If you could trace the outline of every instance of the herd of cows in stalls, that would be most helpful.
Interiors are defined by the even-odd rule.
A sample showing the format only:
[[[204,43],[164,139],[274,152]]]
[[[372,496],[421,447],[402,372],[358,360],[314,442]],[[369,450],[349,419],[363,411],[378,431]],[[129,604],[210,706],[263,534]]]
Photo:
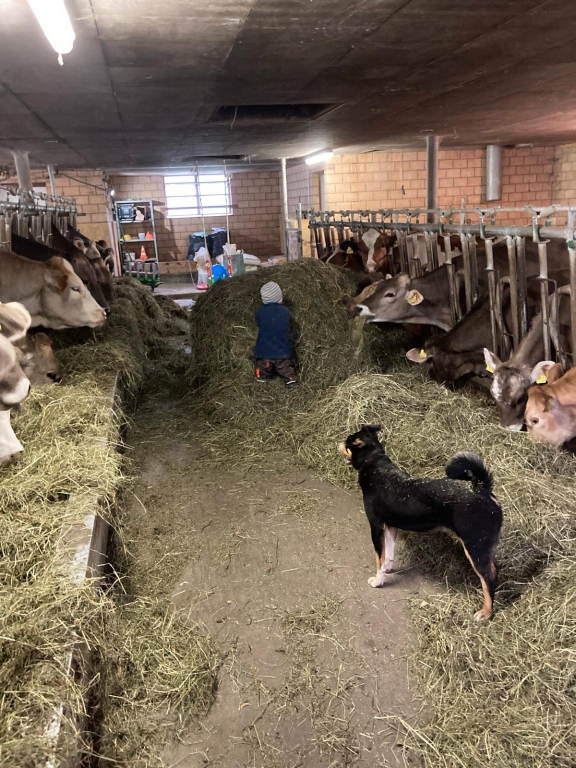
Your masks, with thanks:
[[[530,439],[560,446],[576,438],[576,367],[565,372],[561,364],[545,359],[543,318],[540,312],[540,289],[538,251],[536,244],[528,239],[525,244],[527,291],[528,332],[507,361],[501,361],[492,351],[492,333],[486,271],[486,255],[478,241],[479,297],[467,314],[454,324],[451,311],[448,271],[443,265],[414,278],[401,273],[397,263],[392,270],[390,260],[395,258],[395,236],[370,230],[357,241],[345,241],[322,260],[362,272],[381,272],[381,279],[372,282],[352,301],[351,310],[372,323],[385,322],[423,326],[434,326],[444,333],[429,336],[422,347],[410,350],[406,357],[417,364],[427,363],[432,377],[440,384],[457,386],[473,376],[493,375],[490,391],[499,411],[502,426],[519,432],[526,425]],[[557,295],[550,298],[551,306],[557,306],[556,333],[551,335],[556,353],[572,353],[570,297],[565,288],[570,280],[566,242],[552,239],[548,244],[548,276],[557,286]],[[504,241],[494,243],[494,267],[501,277],[509,275],[508,249]],[[511,302],[509,288],[505,286],[502,299],[502,315],[506,330],[511,328]],[[462,269],[462,254],[454,259],[455,269]],[[459,243],[455,235],[454,248]]]
[[[59,364],[52,351],[50,338],[43,332],[28,334],[29,328],[64,329],[83,327],[97,328],[105,322],[113,300],[112,253],[104,241],[93,242],[71,227],[64,236],[54,224],[52,230],[52,247],[12,233],[11,250],[0,250],[0,464],[22,452],[23,448],[13,431],[10,420],[11,409],[20,404],[28,394],[31,386],[60,382],[61,373]]]

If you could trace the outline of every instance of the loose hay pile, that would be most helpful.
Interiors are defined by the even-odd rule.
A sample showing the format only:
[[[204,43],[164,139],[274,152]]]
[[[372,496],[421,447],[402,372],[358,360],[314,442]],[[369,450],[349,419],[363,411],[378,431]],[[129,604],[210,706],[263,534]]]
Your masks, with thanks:
[[[383,439],[392,458],[412,474],[441,477],[447,460],[460,449],[481,452],[496,477],[495,489],[504,507],[505,521],[498,553],[501,569],[495,619],[479,627],[471,619],[478,602],[477,582],[458,544],[445,535],[404,538],[404,565],[419,565],[450,588],[443,594],[414,602],[413,611],[420,638],[414,668],[419,671],[431,721],[419,729],[404,723],[408,753],[420,753],[427,768],[483,766],[534,768],[573,766],[576,753],[574,667],[576,659],[576,625],[575,458],[551,447],[530,443],[524,434],[504,432],[487,397],[474,392],[452,393],[427,380],[424,371],[407,367],[398,356],[389,376],[369,373],[373,337],[360,341],[342,309],[347,277],[315,262],[287,266],[226,283],[199,302],[192,316],[192,339],[196,372],[205,384],[202,406],[212,453],[242,463],[265,450],[292,448],[303,463],[347,488],[356,487],[356,476],[335,453],[335,444],[364,423],[382,423]],[[300,392],[287,394],[279,383],[253,385],[250,357],[256,334],[252,316],[259,301],[258,287],[269,278],[280,283],[297,324],[296,345],[303,381]],[[396,356],[403,343],[398,332],[390,337],[390,355]]]
[[[150,359],[163,350],[165,337],[181,332],[186,323],[173,308],[158,305],[149,290],[132,281],[120,280],[117,285],[118,298],[111,316],[102,331],[59,333],[61,343],[85,340],[57,351],[65,367],[65,384],[34,389],[14,419],[14,428],[26,450],[17,464],[0,466],[0,764],[14,768],[37,768],[52,758],[57,765],[76,749],[73,716],[84,717],[87,697],[97,701],[101,681],[93,668],[87,678],[67,674],[71,652],[84,668],[79,650],[88,648],[91,655],[115,660],[106,681],[111,688],[120,683],[130,705],[116,710],[102,733],[108,756],[120,765],[143,766],[160,764],[153,735],[139,725],[147,719],[160,727],[163,720],[178,719],[172,710],[185,700],[189,716],[205,709],[213,694],[218,656],[208,640],[183,621],[169,615],[166,604],[133,595],[122,604],[90,582],[78,585],[70,578],[71,562],[59,552],[65,531],[74,525],[83,525],[86,516],[93,514],[99,498],[103,515],[110,517],[108,506],[123,479],[122,461],[115,444],[119,437],[119,417],[111,409],[111,390],[117,373],[131,393],[137,392]],[[54,725],[62,704],[70,726],[57,748],[47,737],[47,730]],[[133,736],[111,735],[107,727],[122,729]],[[161,660],[166,648],[170,649],[170,658]],[[87,749],[101,749],[96,743],[85,745]],[[148,679],[149,666],[158,668]],[[137,639],[131,632],[137,626]]]

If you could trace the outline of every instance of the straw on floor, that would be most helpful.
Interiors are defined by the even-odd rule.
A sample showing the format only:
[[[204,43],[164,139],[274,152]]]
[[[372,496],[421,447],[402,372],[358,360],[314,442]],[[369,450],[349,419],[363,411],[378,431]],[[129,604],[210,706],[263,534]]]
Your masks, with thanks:
[[[265,387],[254,383],[250,359],[256,333],[252,315],[258,303],[258,287],[271,273],[232,280],[200,302],[191,315],[194,372],[204,385],[201,414],[205,420],[204,436],[214,455],[230,462],[248,462],[276,450],[292,450],[302,463],[344,487],[356,488],[357,477],[336,454],[335,444],[364,423],[382,423],[382,437],[392,458],[413,474],[441,477],[447,460],[460,449],[481,452],[496,476],[495,488],[506,514],[498,553],[501,569],[495,619],[481,627],[471,620],[479,600],[478,583],[458,544],[446,535],[403,537],[402,564],[424,568],[440,585],[439,594],[414,601],[413,612],[419,643],[410,668],[420,676],[430,721],[419,726],[393,721],[389,725],[404,732],[407,755],[420,756],[427,768],[532,766],[570,768],[576,753],[574,682],[576,624],[575,459],[563,451],[529,442],[526,435],[502,431],[489,397],[470,390],[455,394],[431,382],[421,368],[407,366],[401,353],[406,341],[400,331],[385,331],[378,342],[373,325],[359,333],[345,313],[345,277],[315,262],[275,267],[273,279],[280,284],[297,323],[296,346],[303,382],[298,392],[286,392],[278,380]],[[375,373],[374,349],[385,364],[386,375]]]
[[[150,291],[134,281],[120,280],[117,285],[118,300],[105,327],[95,333],[82,330],[57,334],[66,375],[62,385],[34,389],[12,421],[26,452],[15,464],[0,467],[0,743],[0,764],[16,768],[37,768],[50,760],[59,765],[76,749],[77,715],[82,721],[88,704],[98,701],[102,683],[98,659],[108,671],[105,684],[126,696],[126,707],[111,707],[101,729],[102,744],[95,741],[85,744],[87,752],[107,750],[101,765],[159,766],[160,712],[166,721],[174,722],[183,701],[189,715],[205,710],[213,694],[219,657],[209,638],[170,613],[165,602],[138,593],[136,584],[131,598],[116,599],[122,589],[104,591],[90,581],[79,585],[70,578],[70,565],[59,554],[65,531],[95,512],[96,498],[101,500],[100,512],[114,522],[108,506],[123,482],[125,462],[116,449],[122,415],[110,410],[112,385],[117,374],[131,393],[136,393],[155,355],[162,354],[167,338],[187,325],[176,308],[157,303]],[[57,744],[46,737],[64,705],[65,735]],[[67,673],[72,652],[78,669],[74,677]],[[155,721],[155,734],[143,725]],[[146,674],[150,667],[156,667],[155,675]]]

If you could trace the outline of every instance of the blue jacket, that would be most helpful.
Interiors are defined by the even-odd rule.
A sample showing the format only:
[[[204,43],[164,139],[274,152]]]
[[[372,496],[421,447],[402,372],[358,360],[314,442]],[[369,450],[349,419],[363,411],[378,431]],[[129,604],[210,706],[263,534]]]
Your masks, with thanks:
[[[290,312],[283,304],[277,303],[262,304],[256,312],[256,320],[259,330],[255,348],[255,358],[260,359],[290,359],[292,355],[292,349],[290,339]]]

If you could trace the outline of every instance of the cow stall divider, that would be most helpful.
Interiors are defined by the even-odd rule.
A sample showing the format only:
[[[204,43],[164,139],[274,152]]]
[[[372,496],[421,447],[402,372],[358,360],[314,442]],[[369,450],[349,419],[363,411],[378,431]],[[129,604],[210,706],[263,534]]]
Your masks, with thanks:
[[[322,211],[308,210],[306,214],[317,258],[325,258],[344,240],[359,241],[366,231],[375,230],[387,236],[389,258],[387,271],[393,276],[401,272],[414,278],[442,265],[448,270],[448,285],[452,322],[456,323],[469,311],[479,295],[478,247],[485,249],[487,282],[493,351],[506,360],[518,347],[529,328],[526,239],[537,245],[540,289],[540,303],[546,359],[551,359],[553,344],[559,361],[568,366],[575,362],[571,353],[566,349],[559,331],[559,302],[562,295],[570,295],[572,349],[576,351],[576,235],[575,228],[576,206],[527,206],[519,208],[493,207],[489,208],[401,209]],[[548,244],[558,240],[566,243],[566,257],[562,264],[570,273],[568,285],[558,288],[556,281],[548,275]],[[506,243],[508,275],[500,275],[495,264],[494,244]],[[504,319],[503,304],[506,285],[509,289],[511,322],[508,330]],[[455,262],[454,236],[459,241],[462,258],[460,267]],[[439,248],[440,243],[445,248],[442,254]],[[460,299],[462,284],[464,299]]]
[[[20,190],[15,190],[12,186],[0,185],[0,192],[6,192],[8,199],[4,200],[0,199],[0,248],[11,249],[12,232],[26,238],[31,238],[48,246],[52,246],[52,225],[54,224],[61,232],[65,233],[69,227],[77,228],[77,217],[85,215],[78,210],[75,198],[59,197],[37,192],[23,194]]]

